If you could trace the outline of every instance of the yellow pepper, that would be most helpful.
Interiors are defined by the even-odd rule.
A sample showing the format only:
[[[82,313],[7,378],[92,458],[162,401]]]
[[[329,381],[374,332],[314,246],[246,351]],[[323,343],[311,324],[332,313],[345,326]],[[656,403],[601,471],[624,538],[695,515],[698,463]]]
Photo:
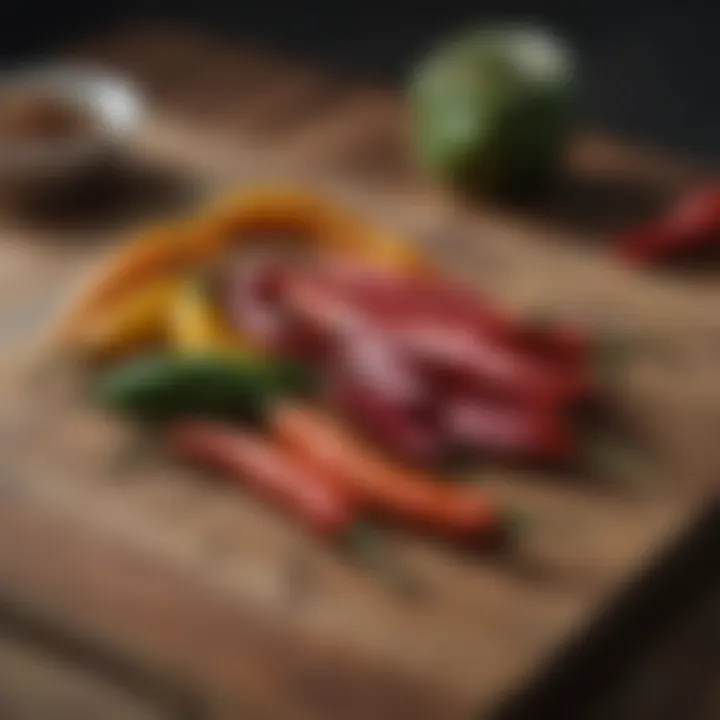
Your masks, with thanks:
[[[312,194],[301,191],[279,187],[270,187],[247,191],[222,199],[210,213],[208,231],[215,246],[242,246],[245,242],[257,243],[270,234],[297,241],[311,249],[322,252],[330,251],[362,257],[367,262],[403,272],[433,272],[433,266],[424,253],[387,232],[380,230],[344,207]]]
[[[121,247],[88,283],[57,329],[52,340],[58,345],[70,348],[88,343],[87,337],[95,334],[98,347],[109,343],[101,338],[116,324],[123,325],[116,314],[130,313],[135,304],[142,306],[144,301],[133,299],[138,289],[185,273],[217,260],[221,253],[237,245],[264,243],[268,233],[288,237],[313,250],[354,255],[369,263],[394,269],[402,273],[432,273],[435,269],[423,253],[386,232],[381,231],[346,209],[322,198],[302,191],[271,187],[247,191],[224,200],[218,206],[194,220],[148,231],[132,242]],[[128,307],[123,306],[123,299],[127,299]]]
[[[166,278],[159,281],[153,280],[138,287],[131,293],[104,307],[104,311],[93,318],[74,335],[72,349],[83,356],[95,360],[106,360],[113,359],[155,344],[166,336],[168,317],[173,303],[178,293],[180,282],[179,278]]]
[[[240,335],[233,330],[225,320],[209,295],[207,285],[202,279],[194,277],[186,280],[179,288],[174,298],[169,316],[168,331],[171,347],[182,353],[225,352],[237,352],[245,354],[251,351]]]
[[[201,221],[149,230],[128,244],[121,246],[108,262],[103,263],[96,274],[91,277],[69,311],[62,319],[53,338],[58,345],[73,347],[92,325],[102,325],[104,315],[111,310],[113,304],[124,297],[132,297],[137,289],[148,283],[153,283],[163,278],[181,273],[217,256],[220,248],[213,246],[213,238],[203,230]]]

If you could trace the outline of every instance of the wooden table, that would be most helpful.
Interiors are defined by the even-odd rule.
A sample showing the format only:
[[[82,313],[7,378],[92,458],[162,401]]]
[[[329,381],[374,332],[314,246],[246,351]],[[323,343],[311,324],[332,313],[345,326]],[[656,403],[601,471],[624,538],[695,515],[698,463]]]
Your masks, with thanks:
[[[22,627],[57,656],[43,664],[11,632],[0,658],[16,656],[29,686],[56,687],[58,673],[70,672],[49,706],[74,708],[67,717],[97,717],[96,698],[112,686],[106,717],[284,718],[433,719],[477,716],[562,717],[574,692],[590,693],[599,660],[623,647],[631,629],[657,637],[658,628],[707,595],[707,566],[689,581],[689,559],[718,544],[713,521],[702,532],[698,524],[713,500],[718,461],[714,428],[720,418],[718,284],[711,278],[641,276],[609,262],[597,240],[601,232],[630,219],[697,178],[692,170],[596,136],[579,139],[568,174],[574,179],[556,201],[523,213],[492,205],[470,206],[443,194],[417,173],[408,154],[407,119],[401,102],[391,90],[363,86],[272,54],[190,34],[154,28],[120,32],[78,53],[133,75],[152,101],[153,114],[137,141],[136,164],[148,169],[119,197],[98,184],[91,219],[67,199],[41,218],[8,220],[0,241],[4,279],[0,293],[0,334],[5,345],[0,433],[5,472],[0,487],[0,600],[10,627]],[[636,356],[613,385],[614,400],[651,440],[655,452],[650,491],[492,467],[477,474],[487,491],[543,520],[516,559],[467,557],[405,536],[392,539],[392,549],[432,588],[424,600],[411,603],[347,564],[269,510],[227,488],[209,486],[190,473],[166,467],[143,468],[130,478],[113,474],[108,458],[117,451],[124,429],[28,373],[27,344],[46,327],[85,271],[121,236],[150,216],[183,214],[216,192],[259,182],[299,183],[317,189],[422,244],[452,271],[522,312],[578,317],[647,339],[647,346],[663,350]],[[580,703],[568,718],[592,717]],[[696,589],[680,597],[670,590],[679,584]],[[688,628],[678,634],[697,638],[703,632]],[[32,709],[17,717],[45,717]]]

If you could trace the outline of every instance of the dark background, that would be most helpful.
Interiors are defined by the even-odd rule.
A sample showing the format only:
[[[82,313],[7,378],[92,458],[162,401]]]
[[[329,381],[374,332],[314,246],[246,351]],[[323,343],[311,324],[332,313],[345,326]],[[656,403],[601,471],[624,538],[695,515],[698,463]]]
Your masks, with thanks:
[[[588,122],[648,143],[678,149],[713,165],[720,163],[720,100],[715,88],[720,65],[720,4],[709,0],[641,2],[634,0],[549,0],[545,2],[507,1],[436,0],[425,4],[362,0],[125,0],[2,0],[0,7],[0,54],[4,60],[22,59],[38,53],[49,53],[100,29],[146,17],[186,21],[240,36],[254,36],[349,70],[396,80],[402,79],[412,61],[448,30],[472,19],[507,18],[536,19],[553,26],[568,37],[578,50],[583,80],[583,106]]]

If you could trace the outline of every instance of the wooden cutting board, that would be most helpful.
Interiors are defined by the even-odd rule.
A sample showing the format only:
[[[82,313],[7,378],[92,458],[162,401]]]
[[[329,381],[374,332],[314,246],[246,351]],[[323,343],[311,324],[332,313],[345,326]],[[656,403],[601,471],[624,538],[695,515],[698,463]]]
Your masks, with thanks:
[[[611,262],[598,239],[604,231],[634,218],[695,178],[693,171],[599,137],[579,138],[569,172],[573,179],[561,199],[524,212],[449,199],[416,172],[408,153],[407,121],[401,100],[391,92],[329,75],[290,59],[196,35],[153,28],[120,32],[84,48],[77,56],[127,72],[146,93],[153,109],[134,150],[133,182],[98,183],[93,195],[49,204],[39,216],[6,218],[0,240],[0,339],[4,344],[0,438],[5,471],[0,486],[0,598],[6,596],[74,635],[128,658],[137,673],[177,688],[187,717],[438,719],[485,717],[540,674],[569,641],[585,631],[639,573],[660,558],[713,498],[712,482],[720,464],[715,440],[720,421],[720,285],[710,276],[659,277],[631,272]],[[228,487],[214,486],[179,468],[152,466],[119,473],[116,460],[124,429],[87,409],[81,399],[44,381],[30,366],[31,348],[90,266],[146,219],[187,216],[214,194],[260,182],[297,183],[327,194],[427,248],[449,270],[523,313],[576,318],[644,341],[619,374],[611,391],[619,407],[644,433],[654,449],[642,488],[493,467],[479,468],[476,479],[490,493],[535,518],[517,558],[470,557],[405,536],[390,539],[390,548],[428,589],[420,598],[405,598],[320,545],[271,510]]]

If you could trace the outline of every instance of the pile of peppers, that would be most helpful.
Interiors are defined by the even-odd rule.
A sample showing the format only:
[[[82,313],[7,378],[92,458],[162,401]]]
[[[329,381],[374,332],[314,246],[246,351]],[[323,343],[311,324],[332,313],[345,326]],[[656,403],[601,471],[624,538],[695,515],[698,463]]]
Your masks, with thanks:
[[[270,356],[289,358],[317,369],[324,403],[394,457],[417,467],[440,467],[460,457],[496,456],[537,461],[566,461],[577,451],[573,411],[585,403],[592,391],[588,345],[578,332],[561,326],[531,327],[515,320],[443,276],[408,275],[338,257],[325,258],[308,267],[293,266],[276,259],[266,260],[240,274],[231,272],[220,287],[231,324]]]
[[[101,406],[153,426],[161,445],[175,457],[219,473],[280,506],[324,536],[343,538],[368,514],[442,537],[474,544],[497,538],[506,526],[507,511],[485,493],[438,477],[439,467],[455,452],[564,460],[576,451],[571,412],[591,391],[586,338],[566,327],[528,327],[440,275],[423,254],[332,203],[300,191],[268,188],[232,197],[195,221],[150,231],[119,250],[91,279],[58,326],[52,341],[58,349],[89,361],[93,367],[92,396]],[[293,239],[317,260],[302,266],[273,258],[233,273],[229,252],[278,234]]]

